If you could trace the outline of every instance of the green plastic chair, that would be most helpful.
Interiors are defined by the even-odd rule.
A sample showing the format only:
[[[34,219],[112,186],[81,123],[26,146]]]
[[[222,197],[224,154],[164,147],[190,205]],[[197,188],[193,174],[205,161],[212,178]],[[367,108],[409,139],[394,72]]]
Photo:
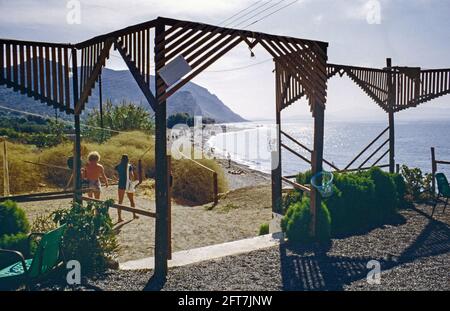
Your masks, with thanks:
[[[40,233],[34,233],[30,234],[29,239],[33,236],[40,236],[42,237],[33,258],[26,260],[22,253],[14,250],[10,250],[0,249],[0,254],[3,253],[13,255],[19,259],[19,261],[7,267],[0,270],[0,287],[4,287],[9,288],[23,284],[29,289],[29,285],[34,281],[43,277],[53,270],[61,261],[62,256],[61,247],[62,238],[65,230],[65,225],[44,234]]]
[[[439,202],[445,203],[444,204],[443,213],[444,213],[449,201],[450,197],[450,186],[448,181],[446,177],[443,173],[437,173],[435,176],[437,182],[438,190],[438,195],[435,201],[435,204],[433,208],[432,215],[433,217],[436,208]],[[444,200],[440,198],[444,198],[446,200]]]

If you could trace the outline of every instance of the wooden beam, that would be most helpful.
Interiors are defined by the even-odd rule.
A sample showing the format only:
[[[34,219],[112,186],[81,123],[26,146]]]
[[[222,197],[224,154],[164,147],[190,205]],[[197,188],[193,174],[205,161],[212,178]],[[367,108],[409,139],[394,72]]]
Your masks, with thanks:
[[[168,176],[167,147],[166,101],[160,99],[164,96],[166,89],[161,77],[157,71],[162,68],[157,66],[156,70],[155,85],[157,105],[155,105],[155,166],[158,168],[156,172],[155,185],[156,222],[155,229],[155,267],[154,274],[157,279],[162,280],[166,279],[168,269],[169,247],[169,243],[168,238],[169,230],[168,226],[169,222],[168,208],[169,202]],[[155,47],[160,41],[160,47],[155,49],[155,64],[160,64],[164,67],[164,62],[160,60],[165,58],[165,51],[164,41],[165,25],[162,23],[157,23],[155,31]],[[162,88],[157,88],[160,83]]]
[[[320,103],[312,102],[310,107],[313,107],[314,117],[314,147],[312,155],[312,172],[313,176],[322,171],[323,159],[324,133],[324,103]],[[317,227],[318,212],[321,206],[322,199],[320,194],[318,190],[312,187],[310,204],[312,221],[311,224],[311,233],[313,237],[316,237]]]
[[[388,111],[389,133],[389,151],[390,149],[389,156],[389,169],[390,173],[395,173],[395,124],[394,119],[395,95],[395,86],[393,82],[392,71],[391,73],[392,62],[389,57],[386,61],[388,72]]]
[[[291,180],[287,177],[284,177],[283,175],[282,180],[285,182],[291,185],[296,189],[302,191],[304,191],[308,193],[311,193],[311,188],[308,187],[300,184]]]
[[[77,112],[74,115],[75,141],[74,139],[73,157],[74,163],[73,169],[74,183],[74,202],[81,204],[82,202],[82,193],[81,189],[82,185],[81,178],[81,139],[80,116]],[[73,96],[74,106],[78,101],[78,89],[79,91],[78,82],[77,57],[77,52],[74,48],[71,50],[72,56],[72,69],[73,73],[72,77],[73,89]]]
[[[75,106],[75,114],[79,114],[88,98],[91,91],[95,84],[103,66],[104,66],[104,62],[109,54],[109,51],[113,43],[114,39],[109,39],[105,41],[105,45],[97,60],[89,77],[87,77],[87,80],[82,87],[80,97]]]
[[[363,154],[377,141],[389,130],[389,127],[388,127],[384,130],[374,139],[364,148],[363,149],[356,157],[352,159],[349,163],[344,169],[345,170],[346,170],[358,159],[359,159],[362,154]]]
[[[281,91],[280,68],[275,62],[275,106],[276,128],[276,150],[272,150],[271,157],[271,178],[272,200],[272,213],[282,214],[282,179],[281,146],[281,104],[282,96]]]
[[[123,205],[114,203],[111,207],[117,209],[123,210],[129,212],[140,215],[155,218],[156,216],[157,215],[153,212],[148,211]],[[84,196],[83,195],[82,200],[86,201],[90,201],[99,203],[103,203],[104,201]]]
[[[149,83],[147,84],[144,76],[140,74],[134,63],[126,53],[126,52],[117,41],[114,44],[115,49],[119,51],[119,52],[126,64],[133,77],[153,110],[155,113],[157,106],[157,102],[155,97],[151,91],[149,87]]]

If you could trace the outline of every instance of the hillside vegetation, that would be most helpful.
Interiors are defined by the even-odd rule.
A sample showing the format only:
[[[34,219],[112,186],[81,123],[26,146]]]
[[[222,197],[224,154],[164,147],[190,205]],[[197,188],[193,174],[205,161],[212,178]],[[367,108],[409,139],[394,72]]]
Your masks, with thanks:
[[[8,158],[10,178],[10,189],[13,194],[41,191],[45,188],[61,188],[65,186],[70,176],[70,171],[29,164],[23,161],[29,161],[67,167],[67,158],[72,155],[73,143],[62,143],[56,146],[45,148],[39,148],[35,146],[8,142]],[[140,131],[132,131],[115,135],[103,143],[87,142],[82,142],[82,159],[85,163],[88,152],[96,150],[101,154],[101,162],[105,168],[106,175],[111,179],[115,174],[114,168],[119,162],[122,154],[128,154],[132,164],[137,165],[138,161],[142,156],[143,170],[146,178],[153,178],[155,173],[154,146],[154,136]],[[174,198],[190,202],[194,204],[201,204],[211,201],[213,192],[211,173],[189,161],[183,160],[173,160],[172,168],[173,176],[173,194]],[[219,179],[219,192],[226,192],[227,186],[222,169],[215,161],[204,159],[198,161],[217,172]],[[3,176],[3,162],[0,166],[0,175]],[[0,184],[0,191],[3,192],[3,184]]]

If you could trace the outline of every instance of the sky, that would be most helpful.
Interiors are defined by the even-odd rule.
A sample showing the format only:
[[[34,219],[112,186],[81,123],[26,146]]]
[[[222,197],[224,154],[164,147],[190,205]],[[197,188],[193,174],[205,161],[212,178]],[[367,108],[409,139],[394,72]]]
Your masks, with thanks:
[[[450,68],[450,1],[444,0],[263,0],[101,0],[0,0],[0,11],[3,17],[0,21],[0,37],[17,39],[75,43],[97,35],[162,16],[220,25],[236,26],[250,30],[329,42],[328,57],[331,63],[384,68],[387,56],[392,58],[393,65],[429,68]],[[241,44],[192,81],[207,88],[234,111],[248,119],[271,119],[275,116],[273,63],[269,54],[261,48],[254,48],[255,57],[251,57],[247,46]],[[384,112],[347,78],[334,78],[329,81],[326,114],[327,120],[383,120],[387,118]],[[450,120],[450,95],[397,114],[400,120],[410,121],[420,119],[442,118]],[[301,100],[283,111],[282,118],[311,116],[306,101]],[[114,53],[107,63],[107,67],[118,70],[126,69],[126,64]],[[80,23],[69,23],[67,18],[73,8],[79,4],[80,11]],[[280,10],[250,26],[244,27],[278,9]],[[245,8],[249,8],[230,20],[229,18]]]

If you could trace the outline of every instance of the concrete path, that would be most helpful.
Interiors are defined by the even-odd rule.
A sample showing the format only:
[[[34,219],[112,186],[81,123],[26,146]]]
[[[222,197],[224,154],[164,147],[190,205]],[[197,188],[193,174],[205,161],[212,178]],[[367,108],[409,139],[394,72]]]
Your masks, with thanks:
[[[235,255],[279,245],[282,238],[282,233],[279,232],[246,239],[230,242],[208,246],[182,251],[176,252],[172,254],[172,260],[169,260],[168,266],[170,267],[182,266],[208,260],[215,259],[227,256]],[[129,270],[154,269],[154,257],[148,257],[142,259],[125,262],[120,264],[119,267],[122,270]]]

